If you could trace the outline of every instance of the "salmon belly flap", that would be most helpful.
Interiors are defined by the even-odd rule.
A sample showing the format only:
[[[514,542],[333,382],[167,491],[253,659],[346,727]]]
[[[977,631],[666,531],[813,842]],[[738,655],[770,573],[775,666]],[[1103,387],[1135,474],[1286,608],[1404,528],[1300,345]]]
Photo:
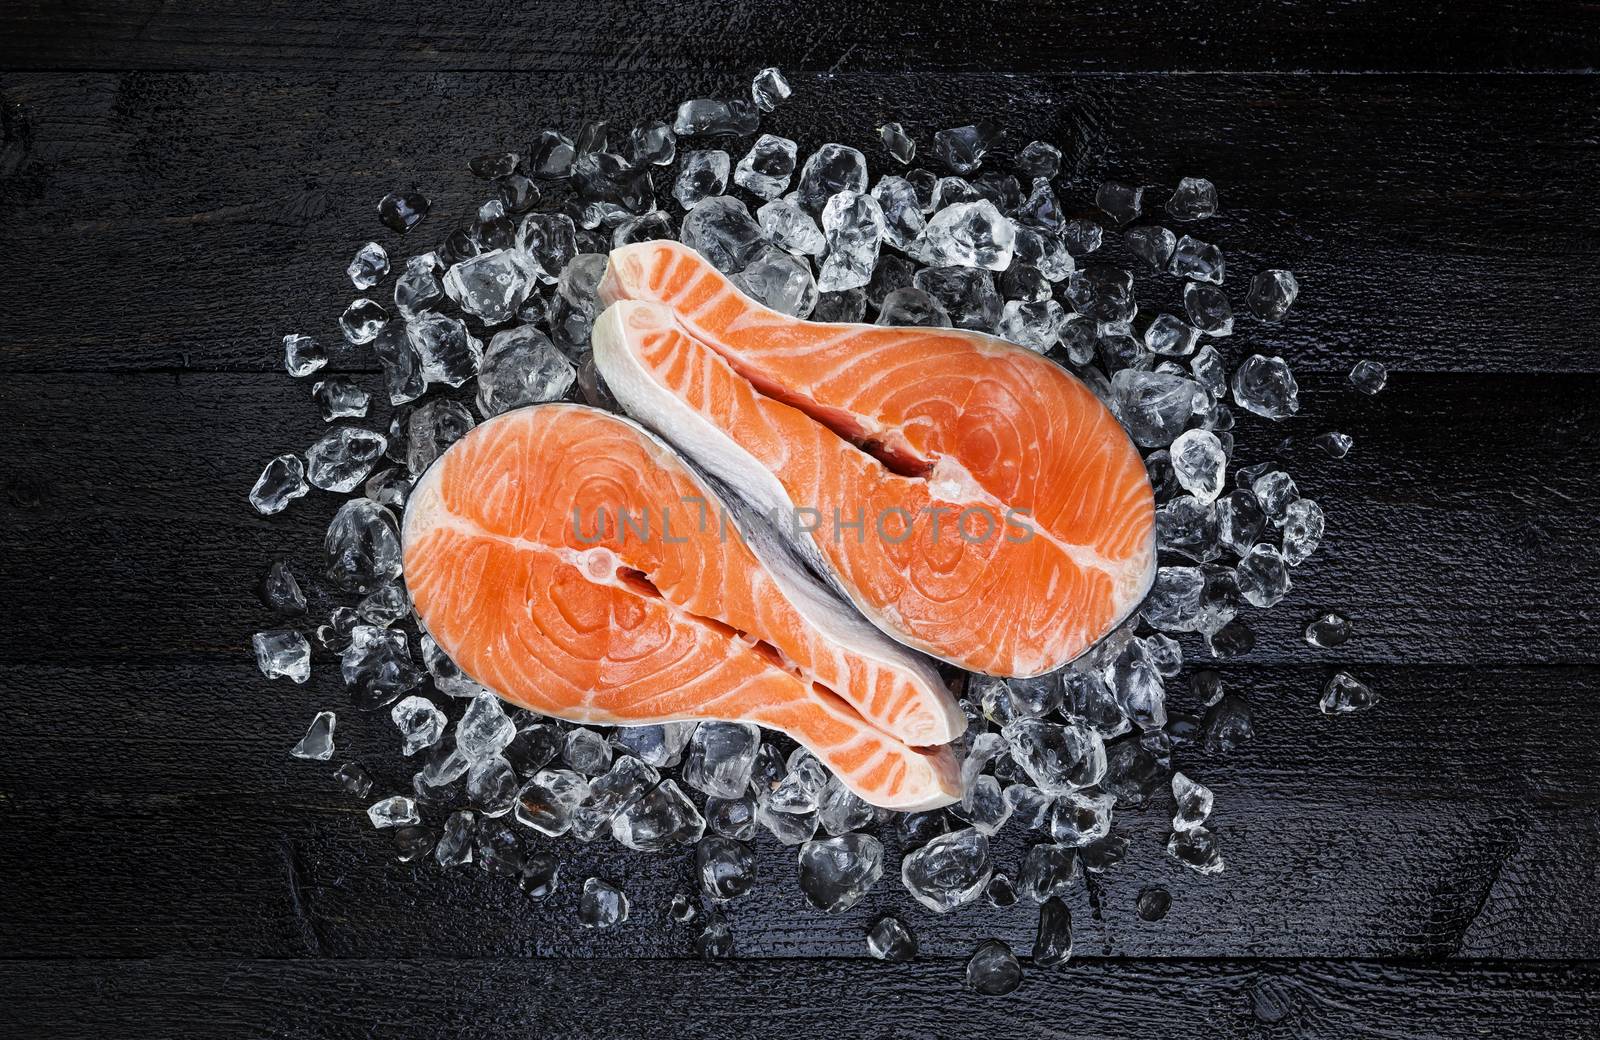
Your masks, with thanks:
[[[638,725],[677,720],[740,720],[783,731],[812,752],[850,788],[875,806],[912,810],[947,804],[961,796],[954,756],[946,745],[966,722],[932,666],[866,625],[775,544],[735,511],[733,521],[718,494],[666,445],[626,419],[577,405],[540,405],[506,413],[481,425],[455,444],[420,478],[409,500],[404,529],[404,572],[410,593],[425,629],[467,674],[506,699],[551,716],[598,724]]]
[[[761,511],[779,518],[790,545],[880,629],[910,647],[969,670],[1005,676],[1039,675],[1069,663],[1137,610],[1154,577],[1154,502],[1142,459],[1118,422],[1088,388],[1048,359],[993,337],[958,330],[813,323],[794,319],[753,302],[695,252],[675,242],[646,242],[613,250],[600,292],[608,307],[594,329],[595,361],[624,408]]]

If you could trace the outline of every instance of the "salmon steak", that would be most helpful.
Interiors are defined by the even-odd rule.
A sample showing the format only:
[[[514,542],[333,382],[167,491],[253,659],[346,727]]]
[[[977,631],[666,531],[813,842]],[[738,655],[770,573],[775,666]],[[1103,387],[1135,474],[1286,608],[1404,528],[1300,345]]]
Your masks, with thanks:
[[[994,337],[955,329],[815,323],[792,318],[753,301],[695,251],[676,242],[650,241],[613,250],[599,292],[607,308],[592,331],[595,363],[623,408],[765,516],[809,565],[878,628],[910,647],[968,670],[1002,676],[1036,676],[1062,667],[1135,612],[1154,579],[1154,498],[1141,457],[1119,422],[1085,385],[1044,356]]]
[[[409,499],[403,531],[404,573],[418,615],[426,630],[468,675],[503,698],[542,714],[593,724],[636,725],[685,720],[745,721],[783,732],[817,756],[850,789],[877,807],[914,811],[949,804],[961,796],[957,763],[947,744],[962,732],[966,719],[931,664],[873,628],[804,568],[779,539],[723,497],[667,445],[627,419],[579,405],[552,404],[513,410],[482,424],[451,446],[419,479]]]

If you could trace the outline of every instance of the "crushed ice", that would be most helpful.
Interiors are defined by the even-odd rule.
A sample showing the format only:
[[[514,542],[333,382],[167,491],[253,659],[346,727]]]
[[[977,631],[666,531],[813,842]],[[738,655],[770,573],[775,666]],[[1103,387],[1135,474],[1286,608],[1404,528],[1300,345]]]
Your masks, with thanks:
[[[899,865],[900,913],[877,914],[862,939],[875,959],[912,960],[919,944],[905,913],[1038,904],[1033,969],[1067,963],[1074,943],[1066,893],[1131,856],[1117,816],[1171,807],[1167,855],[1201,876],[1224,870],[1211,789],[1189,776],[1252,737],[1247,696],[1207,667],[1179,686],[1185,652],[1224,661],[1252,650],[1249,610],[1271,608],[1292,595],[1293,571],[1315,555],[1327,531],[1323,510],[1274,464],[1236,465],[1235,439],[1280,440],[1273,427],[1301,410],[1291,362],[1271,352],[1273,326],[1291,318],[1301,288],[1293,272],[1272,267],[1239,278],[1203,222],[1220,211],[1216,185],[1185,175],[1162,203],[1143,187],[1110,180],[1092,188],[1092,206],[1067,194],[1060,149],[1044,141],[1016,142],[990,121],[918,135],[888,122],[867,151],[833,142],[805,151],[792,138],[756,131],[793,93],[779,69],[754,77],[746,97],[695,98],[628,129],[591,122],[574,137],[546,129],[518,152],[486,152],[465,162],[492,194],[459,228],[441,228],[422,189],[402,186],[378,202],[378,221],[392,237],[353,246],[346,277],[360,295],[318,332],[282,336],[283,367],[296,378],[343,366],[379,372],[369,387],[346,373],[318,378],[310,397],[329,429],[312,445],[268,459],[247,498],[266,517],[320,492],[348,495],[326,528],[320,573],[274,560],[256,590],[278,625],[251,637],[264,676],[308,683],[315,662],[339,672],[357,709],[345,726],[385,726],[397,755],[380,763],[342,762],[331,776],[393,840],[398,859],[510,877],[534,901],[556,893],[565,843],[610,840],[633,850],[689,855],[702,903],[680,894],[666,910],[703,957],[728,957],[738,946],[728,909],[757,884],[791,884],[821,913],[844,913]],[[806,753],[748,724],[705,722],[618,728],[577,726],[507,705],[465,676],[416,625],[401,580],[400,519],[412,482],[475,424],[525,404],[574,399],[615,409],[589,354],[598,282],[613,246],[655,238],[683,240],[767,306],[801,318],[964,328],[999,335],[1055,360],[1102,397],[1144,452],[1156,495],[1160,566],[1152,593],[1134,618],[1060,673],[1030,680],[957,677],[972,726],[963,740],[965,799],[946,810],[906,815],[873,810]],[[1022,964],[1006,943],[987,939],[971,953],[966,980],[980,994],[1007,994],[1023,982]],[[631,913],[626,881],[587,877],[577,898],[579,924],[596,931],[623,926]],[[1338,670],[1314,702],[1327,715],[1364,713],[1380,699],[1364,681]],[[290,754],[316,763],[335,758],[334,711],[319,712]],[[1327,610],[1307,622],[1304,641],[1314,650],[1336,650],[1352,636],[1351,619]],[[757,878],[755,843],[774,840],[798,858],[792,878]],[[1132,909],[1146,922],[1164,918],[1174,898],[1165,887],[1146,886]],[[990,839],[1017,829],[1035,835],[1018,862],[995,862]],[[1348,375],[1353,390],[1376,395],[1388,381],[1383,365],[1364,359]],[[1330,430],[1312,441],[1333,460],[1350,453],[1353,438]],[[311,604],[331,617],[294,626]]]

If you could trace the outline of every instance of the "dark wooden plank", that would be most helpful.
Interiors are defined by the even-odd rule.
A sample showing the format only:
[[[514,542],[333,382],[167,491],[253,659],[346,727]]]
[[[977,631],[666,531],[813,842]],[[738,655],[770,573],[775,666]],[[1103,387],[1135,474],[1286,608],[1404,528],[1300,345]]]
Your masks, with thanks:
[[[815,963],[798,976],[791,963],[764,961],[722,963],[389,961],[160,961],[0,964],[17,1037],[95,1038],[275,1036],[289,1038],[558,1036],[578,1040],[694,1037],[712,1040],[823,1035],[844,1040],[910,1035],[936,1040],[994,1037],[1201,1038],[1248,1036],[1341,1040],[1356,1037],[1456,1038],[1464,1035],[1518,1040],[1531,1034],[1586,1036],[1600,1008],[1600,970],[1593,965],[1508,964],[1422,965],[1318,961],[1253,963],[1080,961],[1061,969],[1029,971],[1015,995],[984,998],[962,988],[960,964],[922,961],[905,965]]]
[[[1589,520],[1600,501],[1596,378],[1400,376],[1376,399],[1354,392],[1340,376],[1308,380],[1302,416],[1281,426],[1245,416],[1237,430],[1242,466],[1269,459],[1282,437],[1294,440],[1280,455],[1304,493],[1322,502],[1330,524],[1323,551],[1294,572],[1295,588],[1277,609],[1247,614],[1260,639],[1251,661],[1457,662],[1600,662],[1600,616],[1592,609],[1600,562],[1589,548]],[[309,400],[309,386],[280,374],[14,375],[0,389],[0,402],[14,429],[12,450],[0,459],[0,516],[14,557],[0,575],[0,615],[12,636],[0,649],[0,661],[69,661],[196,653],[234,657],[270,619],[254,600],[253,585],[272,556],[286,554],[309,585],[319,569],[323,529],[337,505],[335,497],[315,492],[275,518],[257,517],[244,498],[265,460],[282,451],[303,450],[326,429]],[[1359,636],[1336,654],[1315,654],[1300,638],[1308,617],[1332,607],[1355,618]],[[1352,433],[1357,447],[1345,460],[1330,460],[1308,442],[1330,427]],[[317,595],[324,616],[336,600]],[[63,637],[93,631],[93,640]]]
[[[1252,3],[1221,8],[1164,0],[1152,3],[1048,4],[959,0],[929,10],[901,5],[787,5],[765,0],[724,8],[609,0],[580,7],[557,2],[491,3],[447,12],[400,9],[363,0],[323,10],[280,1],[255,5],[154,2],[53,4],[30,0],[9,5],[0,27],[0,66],[27,68],[186,69],[269,68],[599,70],[752,70],[771,63],[797,70],[1052,71],[1067,61],[1075,71],[1521,71],[1595,68],[1600,20],[1589,5],[1565,1],[1512,12],[1492,0],[1388,4],[1364,0],[1302,0],[1288,4]]]
[[[395,863],[389,838],[369,828],[363,803],[336,790],[331,764],[299,762],[286,754],[316,708],[338,708],[338,760],[360,760],[377,779],[372,799],[407,790],[417,762],[401,758],[387,714],[348,710],[331,662],[321,661],[309,687],[265,683],[248,662],[4,667],[11,752],[0,759],[8,840],[34,868],[0,874],[0,905],[7,908],[8,957],[138,956],[689,957],[689,933],[666,918],[672,895],[696,891],[688,855],[635,855],[613,844],[537,839],[563,859],[563,889],[545,905],[474,868],[445,872]],[[1600,724],[1600,679],[1593,668],[1480,669],[1393,667],[1364,670],[1386,699],[1370,716],[1331,720],[1315,712],[1316,666],[1226,668],[1225,684],[1251,701],[1257,737],[1230,756],[1180,749],[1175,764],[1214,789],[1227,870],[1214,880],[1194,877],[1163,855],[1171,807],[1164,796],[1116,821],[1132,841],[1128,862],[1070,897],[1084,952],[1117,957],[1237,957],[1292,956],[1577,958],[1600,956],[1600,920],[1577,911],[1600,878],[1600,790],[1587,740]],[[938,919],[914,904],[898,882],[899,844],[887,830],[886,877],[856,909],[831,917],[808,908],[796,887],[794,853],[764,835],[757,843],[759,887],[729,908],[745,956],[863,958],[862,931],[878,912],[905,913],[931,956],[955,957],[991,934],[1023,946],[1036,922],[1031,908],[978,906]],[[591,874],[621,881],[635,904],[629,925],[609,934],[582,931],[574,918],[578,885]],[[1152,882],[1170,886],[1175,908],[1161,924],[1140,922],[1133,911],[1139,891]],[[996,863],[1014,875],[1027,836],[1012,828],[995,842]],[[1173,690],[1173,708],[1192,708],[1187,692]]]
[[[1202,230],[1228,250],[1236,294],[1246,273],[1271,265],[1294,268],[1304,291],[1291,319],[1270,329],[1244,317],[1236,341],[1293,359],[1304,371],[1345,372],[1356,359],[1374,356],[1400,371],[1596,371],[1600,365],[1591,330],[1600,322],[1600,269],[1582,262],[1599,230],[1600,115],[1584,76],[966,76],[876,74],[796,75],[796,96],[765,124],[809,147],[836,137],[866,146],[875,170],[884,161],[872,138],[879,123],[900,118],[927,144],[932,130],[990,114],[1010,129],[1008,150],[1040,135],[1066,147],[1069,164],[1060,185],[1070,207],[1088,213],[1094,185],[1109,175],[1149,183],[1152,210],[1180,175],[1203,172],[1219,183],[1225,213]],[[484,191],[464,169],[465,157],[495,148],[522,148],[533,129],[603,117],[621,121],[665,114],[683,96],[743,89],[742,77],[689,73],[337,74],[306,71],[280,74],[10,74],[4,101],[17,109],[0,188],[9,248],[0,252],[0,279],[31,290],[13,304],[0,337],[0,366],[10,371],[278,367],[278,338],[297,329],[337,341],[335,320],[352,295],[342,269],[369,235],[404,253],[433,247]],[[436,213],[403,245],[376,223],[372,206],[387,190],[415,181],[435,197]],[[1179,285],[1160,278],[1145,293],[1156,304],[1174,305]],[[105,293],[117,306],[84,307],[86,292]]]

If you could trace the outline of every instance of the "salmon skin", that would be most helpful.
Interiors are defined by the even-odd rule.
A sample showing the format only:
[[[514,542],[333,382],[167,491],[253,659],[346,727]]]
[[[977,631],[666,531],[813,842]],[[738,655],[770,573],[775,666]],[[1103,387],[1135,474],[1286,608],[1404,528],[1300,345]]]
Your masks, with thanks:
[[[750,299],[694,251],[676,242],[652,241],[614,249],[599,291],[607,309],[593,328],[595,363],[625,409],[766,514],[794,518],[780,528],[805,559],[879,628],[909,646],[971,671],[1008,676],[1035,676],[1064,666],[1131,615],[1150,588],[1155,565],[1153,495],[1141,457],[1119,423],[1087,387],[1047,358],[996,338],[962,330],[811,323],[773,311]]]
[[[931,665],[869,626],[770,540],[721,518],[719,496],[666,445],[627,419],[577,405],[556,404],[518,409],[495,417],[459,440],[420,478],[409,499],[403,532],[404,574],[420,620],[434,639],[468,675],[502,697],[540,713],[586,723],[626,725],[693,719],[749,722],[782,731],[810,750],[851,789],[875,806],[912,811],[948,804],[961,796],[957,763],[947,743],[963,730],[966,720]]]

